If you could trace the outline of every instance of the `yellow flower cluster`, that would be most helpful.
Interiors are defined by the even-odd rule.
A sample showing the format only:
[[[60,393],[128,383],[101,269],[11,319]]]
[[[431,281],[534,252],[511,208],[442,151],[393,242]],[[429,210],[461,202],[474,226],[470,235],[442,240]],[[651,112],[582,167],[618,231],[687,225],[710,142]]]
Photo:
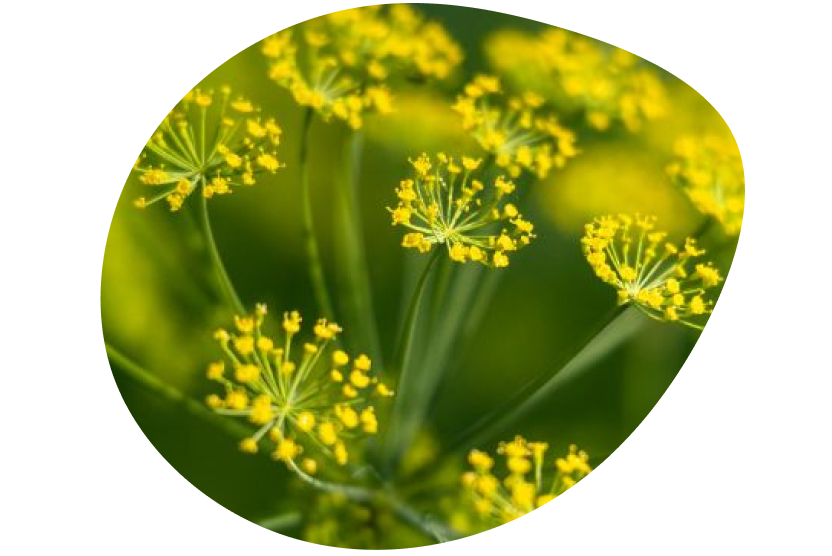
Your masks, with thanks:
[[[517,435],[513,441],[500,443],[497,452],[504,460],[500,474],[506,475],[501,479],[495,471],[495,459],[487,453],[477,450],[471,451],[467,459],[473,470],[465,472],[462,477],[462,483],[477,513],[489,522],[506,523],[524,515],[552,500],[573,486],[581,479],[591,472],[588,455],[572,444],[567,455],[555,459],[553,464],[546,464],[545,460],[548,444],[541,442],[530,442]]]
[[[551,88],[542,92],[569,110],[583,112],[589,126],[601,131],[609,129],[615,121],[620,121],[631,133],[640,130],[645,122],[663,116],[667,110],[667,91],[657,73],[629,52],[562,29],[550,28],[536,35],[514,32],[499,32],[488,39],[486,50],[491,65],[517,83],[525,84],[531,81],[552,84]],[[506,56],[507,52],[519,52],[520,56]]]
[[[498,167],[506,169],[511,177],[517,178],[523,171],[531,172],[541,179],[545,178],[553,168],[562,168],[568,160],[578,154],[575,144],[576,138],[574,133],[560,125],[554,116],[543,111],[544,99],[536,93],[528,92],[516,97],[505,98],[498,77],[479,75],[466,85],[452,108],[461,116],[463,128],[471,134],[483,149],[493,156]]]
[[[168,115],[151,138],[134,166],[142,184],[158,189],[159,193],[149,198],[141,197],[133,203],[141,209],[165,199],[171,211],[179,211],[187,197],[199,187],[206,198],[232,193],[234,187],[255,185],[257,174],[265,172],[274,173],[284,165],[278,160],[275,148],[279,146],[282,130],[273,118],[262,116],[259,109],[243,96],[233,95],[229,86],[222,86],[219,91],[195,89],[189,92]]]
[[[412,230],[403,237],[402,246],[427,253],[436,245],[444,245],[451,260],[461,263],[472,261],[497,268],[509,265],[509,254],[529,244],[534,237],[533,224],[522,217],[515,205],[505,202],[505,198],[515,190],[515,185],[500,175],[487,186],[474,176],[483,160],[463,157],[459,161],[440,152],[434,160],[424,154],[410,161],[413,167],[413,177],[401,181],[397,189],[398,205],[390,210],[393,226],[400,225]]]
[[[264,305],[258,305],[254,315],[235,317],[235,332],[219,329],[215,335],[228,361],[211,362],[207,371],[208,378],[218,382],[225,388],[224,396],[212,395],[207,398],[207,404],[220,414],[244,417],[259,428],[253,436],[242,441],[240,447],[244,452],[256,453],[263,437],[267,434],[275,446],[273,457],[299,473],[314,474],[324,463],[324,459],[334,460],[340,466],[347,465],[350,455],[348,444],[377,433],[378,423],[372,400],[376,398],[391,396],[392,392],[371,373],[371,360],[363,354],[353,359],[342,350],[333,348],[332,344],[342,328],[321,318],[313,326],[314,340],[295,347],[295,338],[301,331],[301,317],[296,311],[284,313],[282,324],[282,339],[269,337],[263,333],[262,327],[267,310]]]
[[[700,212],[714,218],[730,236],[739,234],[744,210],[745,192],[744,174],[739,151],[733,138],[714,135],[680,137],[675,146],[675,159],[667,168],[667,172],[673,181],[683,189]]]
[[[368,112],[389,113],[393,108],[393,99],[388,84],[393,78],[428,78],[445,79],[462,60],[462,50],[440,24],[425,19],[409,5],[397,5],[364,7],[337,12],[311,20],[271,36],[263,41],[262,52],[270,60],[269,75],[272,80],[289,90],[298,104],[313,108],[325,119],[335,118],[355,129],[362,127],[364,114]]]
[[[711,263],[699,262],[706,251],[698,248],[695,239],[687,238],[682,246],[666,241],[667,233],[654,230],[656,217],[623,215],[596,218],[593,223],[586,225],[582,245],[587,260],[599,278],[617,289],[619,304],[633,303],[652,318],[680,323],[696,328],[702,327],[693,320],[710,313],[714,303],[705,298],[706,291],[718,285],[723,280],[719,272]]]

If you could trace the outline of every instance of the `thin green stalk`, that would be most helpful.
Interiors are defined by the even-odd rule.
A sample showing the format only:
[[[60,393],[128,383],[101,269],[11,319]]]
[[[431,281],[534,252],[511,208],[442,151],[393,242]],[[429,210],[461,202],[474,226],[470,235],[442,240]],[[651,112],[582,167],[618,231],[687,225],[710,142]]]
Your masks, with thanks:
[[[422,299],[429,276],[432,268],[442,252],[441,248],[437,247],[432,254],[424,267],[414,290],[400,335],[397,344],[396,354],[394,358],[394,368],[401,371],[399,383],[405,382],[405,378],[409,365],[410,354],[415,333],[417,320]]]
[[[245,314],[245,309],[227,273],[216,245],[210,221],[207,198],[203,195],[199,195],[201,202],[201,217],[208,250],[216,271],[219,282],[223,292],[230,307],[236,314],[241,315]],[[205,178],[203,176],[203,188]]]
[[[501,404],[467,428],[452,441],[447,449],[450,454],[460,449],[476,446],[489,441],[507,429],[541,402],[548,398],[554,391],[632,335],[645,321],[636,308],[629,306],[618,306],[607,314],[584,340],[558,360],[555,365],[536,375]]]
[[[299,170],[301,174],[302,233],[311,283],[316,303],[323,317],[333,319],[335,315],[330,295],[326,285],[320,251],[315,232],[310,183],[310,170],[308,162],[308,155],[310,139],[310,130],[313,117],[313,109],[307,108],[304,113],[301,135],[301,143],[299,157]]]
[[[359,198],[359,182],[363,136],[360,131],[349,131],[342,153],[342,166],[337,185],[335,198],[336,245],[337,268],[339,272],[340,300],[339,308],[343,311],[344,325],[349,328],[353,351],[367,351],[379,368],[383,368],[379,337],[373,301],[362,226],[361,209]]]
[[[106,353],[114,371],[119,371],[139,385],[148,391],[184,408],[190,414],[219,428],[236,439],[240,439],[250,436],[251,430],[243,424],[216,414],[203,404],[186,395],[176,388],[145,369],[114,347],[105,342]]]
[[[441,262],[434,290],[432,307],[430,311],[430,329],[436,329],[440,323],[442,319],[443,308],[446,302],[446,298],[454,268],[452,268],[453,264],[450,259],[446,259]]]
[[[213,425],[236,439],[241,439],[251,436],[251,429],[240,422],[221,416],[145,369],[105,341],[106,353],[114,371],[120,371],[127,377],[146,390],[167,400],[174,405],[180,405],[192,415]],[[388,505],[403,520],[438,542],[444,542],[460,537],[455,531],[428,515],[420,513],[403,502],[392,492],[379,491],[357,486],[345,485],[319,480],[304,473],[293,461],[289,459],[288,464],[300,479],[319,490],[339,493],[358,503],[367,503],[375,501]],[[260,522],[261,526],[273,530],[288,529],[297,525],[300,521],[300,514],[292,512],[269,518]]]
[[[401,435],[402,430],[408,428],[409,412],[414,400],[414,396],[418,397],[418,389],[413,384],[411,355],[421,304],[432,268],[442,253],[442,248],[436,247],[423,269],[412,295],[403,326],[400,333],[394,358],[394,368],[400,372],[398,383],[397,394],[394,400],[388,432],[386,436],[384,470],[389,474],[400,456],[405,444]]]

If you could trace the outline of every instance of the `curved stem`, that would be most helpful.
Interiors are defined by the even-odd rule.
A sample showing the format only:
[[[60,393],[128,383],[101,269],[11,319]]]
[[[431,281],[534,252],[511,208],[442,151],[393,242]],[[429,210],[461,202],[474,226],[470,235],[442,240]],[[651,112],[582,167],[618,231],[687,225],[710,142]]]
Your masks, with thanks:
[[[175,404],[180,405],[192,415],[212,424],[237,439],[245,438],[251,435],[251,430],[245,425],[237,421],[231,420],[216,414],[203,404],[183,393],[154,374],[148,371],[110,344],[105,342],[106,353],[114,371],[119,370],[126,376],[145,389]]]
[[[414,290],[399,338],[394,358],[394,369],[399,371],[398,391],[394,401],[390,419],[391,424],[386,436],[384,470],[389,473],[400,456],[403,449],[407,442],[405,437],[401,433],[403,429],[407,428],[408,412],[418,397],[418,390],[411,385],[412,365],[410,359],[421,303],[432,268],[442,252],[441,246],[437,246],[424,268]]]
[[[554,367],[539,373],[504,401],[467,428],[447,447],[447,452],[452,453],[459,449],[476,446],[489,440],[506,429],[544,400],[560,385],[603,355],[616,347],[636,330],[640,323],[637,319],[638,310],[627,305],[622,305],[609,312],[585,339],[558,361]]]
[[[425,266],[413,292],[406,317],[397,344],[394,360],[394,367],[401,372],[399,383],[404,383],[409,367],[409,361],[412,344],[415,333],[417,319],[422,299],[431,269],[439,257],[442,251],[441,247],[437,247]]]
[[[359,503],[367,503],[376,502],[388,505],[398,517],[440,543],[449,541],[459,537],[457,532],[426,514],[417,511],[402,501],[394,494],[390,492],[372,490],[362,487],[347,485],[343,485],[317,479],[303,472],[292,459],[288,459],[287,464],[294,473],[303,481],[321,491],[342,494],[352,501]]]
[[[106,353],[114,371],[118,369],[137,384],[149,391],[175,404],[181,405],[191,414],[216,426],[225,432],[238,439],[250,436],[251,432],[247,426],[239,422],[224,417],[215,413],[201,403],[191,398],[142,367],[113,346],[105,342]],[[362,487],[337,484],[317,479],[306,474],[290,459],[288,465],[301,480],[322,491],[341,493],[354,502],[365,503],[376,501],[387,504],[404,521],[440,543],[459,537],[455,531],[427,515],[420,513],[403,502],[393,493],[367,489]],[[261,526],[274,530],[286,529],[296,526],[300,521],[300,515],[294,512],[270,518],[259,522]]]
[[[208,208],[208,199],[203,195],[199,195],[201,199],[201,217],[208,250],[216,271],[219,282],[230,308],[237,314],[241,315],[245,314],[245,309],[227,273],[216,245],[212,230]],[[203,179],[203,188],[204,186],[204,176]]]
[[[308,161],[308,155],[310,136],[310,130],[313,114],[312,109],[307,108],[304,113],[301,135],[301,143],[299,157],[299,170],[301,174],[302,232],[309,273],[315,299],[322,317],[331,319],[335,316],[330,296],[325,281],[322,262],[319,247],[315,233],[310,184],[310,171]]]

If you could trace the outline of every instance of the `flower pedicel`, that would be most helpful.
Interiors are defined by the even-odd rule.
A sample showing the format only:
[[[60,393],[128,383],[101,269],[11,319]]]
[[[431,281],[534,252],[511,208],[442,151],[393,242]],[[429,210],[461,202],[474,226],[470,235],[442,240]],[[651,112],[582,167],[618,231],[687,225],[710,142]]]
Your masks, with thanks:
[[[282,322],[283,338],[273,338],[264,334],[262,329],[266,313],[265,305],[258,305],[254,316],[235,316],[235,333],[220,329],[214,334],[227,358],[208,365],[207,376],[224,387],[224,396],[212,395],[207,398],[207,404],[220,414],[246,418],[260,428],[252,436],[242,441],[239,447],[245,452],[256,453],[264,436],[268,435],[275,446],[273,457],[297,472],[313,474],[330,459],[342,467],[348,463],[350,456],[350,444],[377,433],[379,427],[372,400],[392,396],[392,391],[372,374],[372,361],[364,354],[352,358],[344,351],[331,347],[341,328],[336,324],[320,318],[313,327],[314,340],[295,346],[296,336],[300,333],[302,318],[296,311],[285,313]],[[296,461],[303,455],[299,467]]]
[[[634,304],[651,318],[681,323],[694,328],[703,328],[695,320],[710,313],[715,302],[706,298],[707,291],[717,286],[723,279],[711,262],[699,262],[706,251],[698,247],[694,238],[687,238],[682,246],[667,241],[667,233],[654,230],[656,217],[622,215],[596,218],[594,222],[586,225],[582,241],[585,257],[599,278],[617,289],[619,304]]]
[[[262,116],[259,109],[243,96],[233,94],[230,87],[222,86],[219,91],[194,89],[184,97],[164,120],[148,143],[134,166],[141,183],[159,191],[150,198],[140,197],[133,203],[141,209],[165,199],[171,211],[178,211],[189,196],[199,187],[206,198],[233,193],[233,188],[255,185],[257,173],[274,173],[283,166],[277,157],[276,148],[280,143],[282,131],[274,118]]]
[[[393,225],[407,228],[412,231],[404,235],[401,245],[427,254],[434,246],[444,247],[452,260],[461,263],[471,261],[498,268],[508,266],[510,254],[528,245],[534,237],[534,225],[522,217],[515,205],[504,201],[515,189],[515,184],[502,176],[485,183],[474,176],[483,161],[463,156],[460,161],[441,153],[434,160],[425,154],[410,162],[414,170],[412,178],[402,180],[396,191],[399,202],[395,208],[390,209]]]

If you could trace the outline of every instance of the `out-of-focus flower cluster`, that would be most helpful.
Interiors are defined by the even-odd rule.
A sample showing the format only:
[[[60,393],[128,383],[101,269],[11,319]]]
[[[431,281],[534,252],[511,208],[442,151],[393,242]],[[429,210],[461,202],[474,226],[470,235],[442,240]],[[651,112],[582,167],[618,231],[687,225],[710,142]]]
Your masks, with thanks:
[[[262,51],[270,61],[269,78],[289,90],[298,104],[314,109],[326,119],[334,117],[356,130],[362,126],[365,112],[389,113],[393,108],[393,97],[389,83],[404,79],[446,79],[462,61],[462,50],[441,25],[426,19],[409,5],[398,4],[387,6],[371,6],[336,12],[306,22],[271,36],[263,42]]]
[[[560,125],[554,115],[544,109],[544,98],[530,90],[519,96],[507,97],[501,88],[500,80],[494,76],[479,75],[467,84],[453,107],[461,117],[463,128],[471,134],[483,149],[493,156],[498,167],[506,169],[511,177],[517,178],[524,170],[530,172],[543,180],[553,168],[562,168],[570,157],[574,157],[578,152],[575,146],[576,137],[573,132]]]
[[[133,204],[142,209],[165,198],[172,211],[179,211],[187,197],[199,187],[206,198],[232,193],[234,187],[255,185],[257,173],[267,172],[274,173],[284,165],[279,161],[275,149],[280,143],[282,131],[274,118],[262,116],[259,109],[243,96],[233,94],[230,87],[224,85],[219,91],[196,89],[189,92],[167,116],[148,142],[134,166],[142,184],[157,189],[158,193],[149,198],[141,197]]]
[[[514,30],[497,32],[486,40],[486,51],[489,62],[496,71],[521,87],[534,83],[544,88],[538,90],[558,106],[571,111],[582,111],[589,126],[601,131],[609,129],[616,121],[621,122],[627,130],[635,132],[641,129],[645,121],[663,116],[667,109],[667,96],[666,89],[656,71],[629,52],[562,29],[549,28],[536,35],[519,32]]]
[[[702,136],[688,136],[680,138],[675,144],[675,159],[667,166],[667,171],[672,180],[683,189],[700,212],[714,218],[730,236],[739,234],[744,210],[745,192],[744,174],[739,151],[733,138],[711,134]]]
[[[258,305],[254,315],[235,317],[235,331],[218,330],[215,335],[227,359],[209,364],[206,376],[224,386],[224,396],[210,395],[206,403],[220,414],[246,418],[259,428],[253,436],[242,441],[240,447],[244,452],[256,453],[264,436],[268,435],[275,446],[273,457],[284,462],[293,470],[311,475],[332,459],[340,466],[346,465],[350,457],[350,444],[377,433],[378,427],[373,401],[393,393],[371,373],[371,360],[363,354],[353,358],[340,349],[333,349],[332,345],[341,328],[336,324],[320,318],[313,326],[314,340],[295,345],[295,339],[301,331],[301,316],[295,311],[285,313],[282,322],[282,338],[268,336],[262,331],[266,310],[265,305]]]
[[[476,513],[489,523],[495,525],[511,521],[530,512],[555,498],[573,486],[581,479],[591,472],[588,455],[573,445],[569,447],[568,453],[547,464],[546,456],[549,446],[543,442],[530,442],[518,435],[512,442],[504,442],[499,445],[497,452],[501,457],[501,465],[497,466],[494,458],[485,452],[474,450],[468,455],[468,461],[473,469],[462,474],[462,482],[469,501]]]
[[[680,323],[697,328],[701,327],[695,320],[711,312],[714,302],[704,297],[707,291],[717,286],[723,280],[718,271],[710,262],[698,262],[705,253],[692,238],[687,238],[681,247],[667,240],[667,233],[655,230],[655,217],[622,214],[597,218],[591,223],[586,225],[582,245],[587,260],[600,279],[616,288],[620,304],[633,303],[652,318]]]
[[[400,225],[412,230],[403,237],[402,245],[426,254],[435,246],[444,246],[452,260],[462,263],[471,261],[494,267],[504,267],[509,265],[509,254],[529,244],[534,237],[533,224],[522,217],[515,205],[505,202],[505,198],[515,190],[515,184],[501,176],[486,184],[474,177],[483,160],[463,157],[459,161],[440,152],[433,160],[426,153],[411,161],[414,171],[412,177],[401,181],[397,189],[398,205],[390,210],[393,226]]]

